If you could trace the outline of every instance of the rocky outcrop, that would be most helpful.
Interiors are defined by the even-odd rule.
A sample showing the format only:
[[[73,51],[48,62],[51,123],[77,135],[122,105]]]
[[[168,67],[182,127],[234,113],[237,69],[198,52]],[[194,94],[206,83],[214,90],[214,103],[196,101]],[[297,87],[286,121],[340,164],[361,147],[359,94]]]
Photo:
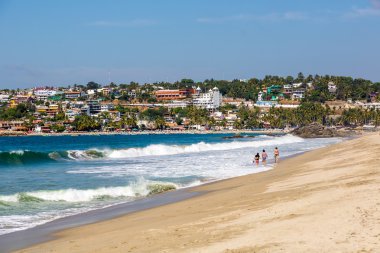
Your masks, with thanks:
[[[322,125],[322,124],[317,123],[313,123],[311,124],[306,126],[300,127],[292,131],[291,133],[300,137],[305,138],[322,138],[337,137],[341,137],[346,136],[344,133],[340,132],[333,128],[329,128]]]

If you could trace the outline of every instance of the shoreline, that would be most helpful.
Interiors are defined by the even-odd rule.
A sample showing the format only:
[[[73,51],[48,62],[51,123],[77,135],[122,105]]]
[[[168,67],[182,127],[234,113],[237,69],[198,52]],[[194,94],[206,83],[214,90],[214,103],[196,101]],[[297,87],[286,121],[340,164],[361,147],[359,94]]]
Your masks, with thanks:
[[[237,135],[244,134],[257,134],[276,135],[280,135],[291,134],[295,127],[290,129],[253,129],[255,130],[247,129],[219,130],[150,130],[128,131],[109,131],[87,132],[83,131],[63,132],[60,133],[56,132],[49,133],[35,132],[22,132],[7,130],[0,130],[0,137],[10,137],[33,136],[40,136],[44,137],[51,136],[96,136],[119,135],[157,135],[176,134],[180,135],[195,134],[233,134]],[[359,129],[342,128],[337,131],[344,134],[343,136],[336,136],[337,137],[341,137],[353,135],[360,135],[364,133],[375,133],[380,131],[378,128],[369,130]],[[330,138],[335,136],[316,136],[314,138]]]
[[[0,235],[0,245],[7,245],[0,248],[0,253],[16,251],[28,247],[51,241],[57,238],[55,234],[67,229],[74,228],[105,221],[133,213],[156,208],[161,206],[180,202],[190,198],[194,198],[210,192],[207,191],[199,190],[200,187],[221,183],[243,177],[266,173],[274,169],[276,164],[272,163],[272,168],[267,170],[235,177],[209,181],[199,185],[182,188],[138,199],[132,201],[92,210],[86,212],[59,218],[40,225],[22,230]],[[299,156],[312,151],[312,150],[290,155],[281,159],[283,161]],[[23,242],[19,244],[17,237],[23,238]]]
[[[169,204],[174,204],[182,201],[209,193],[208,191],[198,190],[199,187],[220,183],[242,177],[265,173],[274,169],[274,168],[277,165],[273,164],[273,168],[263,171],[235,177],[208,181],[202,184],[178,189],[140,198],[129,202],[121,203],[76,214],[60,218],[29,228],[0,235],[0,246],[1,244],[0,253],[17,251],[27,247],[57,239],[55,234],[70,228],[75,228],[91,224],[105,221],[124,216],[130,214],[143,211],[148,209],[152,209]],[[294,154],[281,159],[284,161],[311,151],[305,151],[305,152]],[[20,243],[17,238],[21,238],[24,240]]]
[[[376,133],[367,135],[315,150],[282,161],[274,170],[230,179],[196,187],[196,191],[207,193],[181,201],[82,226],[67,229],[54,234],[55,239],[45,243],[34,245],[18,252],[136,252],[293,252],[350,252],[357,251],[376,252],[380,250],[378,241],[380,234],[380,227],[376,225],[380,217],[380,201],[378,196],[380,177],[378,166],[380,159],[376,156],[380,150],[380,135]],[[365,149],[369,144],[373,152],[369,153]],[[355,160],[346,158],[355,156]]]
[[[203,194],[202,192],[190,191],[186,188],[173,191],[166,192],[132,201],[114,205],[77,214],[64,217],[30,228],[5,234],[0,235],[0,252],[2,253],[15,251],[23,248],[57,239],[55,233],[68,229],[104,221],[112,219],[133,213],[181,201]]]
[[[40,225],[22,230],[0,235],[0,246],[1,244],[0,253],[11,252],[35,245],[51,241],[58,238],[55,234],[71,228],[76,228],[87,225],[109,220],[145,210],[157,208],[161,206],[177,203],[188,199],[197,197],[210,192],[207,191],[199,190],[200,187],[216,184],[243,177],[266,173],[274,168],[268,170],[250,174],[206,182],[199,185],[172,190],[165,192],[141,198],[131,201],[88,211],[56,219]],[[311,151],[305,151],[305,152],[294,154],[282,159],[284,161]],[[20,243],[18,238],[22,238],[24,242]],[[8,245],[13,243],[18,245]]]
[[[158,135],[163,134],[161,135],[168,134],[286,134],[290,132],[285,130],[279,129],[274,129],[268,130],[262,129],[264,130],[222,130],[218,131],[208,130],[184,130],[180,131],[176,130],[163,130],[158,131],[154,130],[150,131],[141,131],[119,132],[77,132],[55,133],[30,133],[8,132],[6,131],[0,132],[0,137],[9,137],[32,136],[86,136],[109,135],[153,135],[157,134]]]

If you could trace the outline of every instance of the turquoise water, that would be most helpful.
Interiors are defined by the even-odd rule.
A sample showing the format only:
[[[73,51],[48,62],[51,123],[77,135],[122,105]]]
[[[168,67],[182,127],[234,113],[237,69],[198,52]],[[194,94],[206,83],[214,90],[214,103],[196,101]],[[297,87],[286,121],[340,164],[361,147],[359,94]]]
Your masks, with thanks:
[[[224,139],[228,134],[204,134],[166,135],[114,135],[92,136],[50,136],[0,137],[0,234],[27,228],[66,216],[129,201],[168,189],[188,187],[201,184],[205,182],[265,171],[272,168],[270,158],[268,166],[256,167],[252,165],[252,156],[265,147],[270,155],[274,147],[278,146],[283,157],[338,142],[341,139],[314,139],[306,140],[291,135],[281,136],[273,136],[257,135],[252,138]]]

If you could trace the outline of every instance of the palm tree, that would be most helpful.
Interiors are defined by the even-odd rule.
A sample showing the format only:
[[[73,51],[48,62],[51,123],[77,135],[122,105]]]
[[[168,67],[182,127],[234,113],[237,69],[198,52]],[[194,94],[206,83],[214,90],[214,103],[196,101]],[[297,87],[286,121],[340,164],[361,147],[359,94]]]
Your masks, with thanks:
[[[166,128],[166,123],[163,117],[157,117],[155,120],[155,126],[157,129],[161,129],[162,130],[165,126]]]

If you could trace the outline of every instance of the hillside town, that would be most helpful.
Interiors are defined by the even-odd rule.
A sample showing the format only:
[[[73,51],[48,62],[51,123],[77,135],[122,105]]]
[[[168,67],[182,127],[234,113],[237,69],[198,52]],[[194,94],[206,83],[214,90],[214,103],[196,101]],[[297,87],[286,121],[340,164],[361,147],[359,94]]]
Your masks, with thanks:
[[[288,77],[267,76],[263,79],[235,80],[230,81],[206,80],[202,82],[195,82],[189,78],[173,83],[162,82],[142,85],[134,82],[127,84],[119,84],[111,83],[106,85],[90,82],[85,85],[77,85],[62,87],[38,87],[23,89],[10,89],[0,90],[0,130],[4,135],[8,132],[16,132],[24,134],[42,133],[103,132],[130,132],[160,130],[182,131],[187,130],[211,130],[216,131],[242,129],[279,129],[292,128],[314,122],[333,127],[369,128],[374,130],[380,123],[380,83],[373,83],[367,80],[348,77],[320,76],[310,76],[305,78],[301,72],[296,78]]]

